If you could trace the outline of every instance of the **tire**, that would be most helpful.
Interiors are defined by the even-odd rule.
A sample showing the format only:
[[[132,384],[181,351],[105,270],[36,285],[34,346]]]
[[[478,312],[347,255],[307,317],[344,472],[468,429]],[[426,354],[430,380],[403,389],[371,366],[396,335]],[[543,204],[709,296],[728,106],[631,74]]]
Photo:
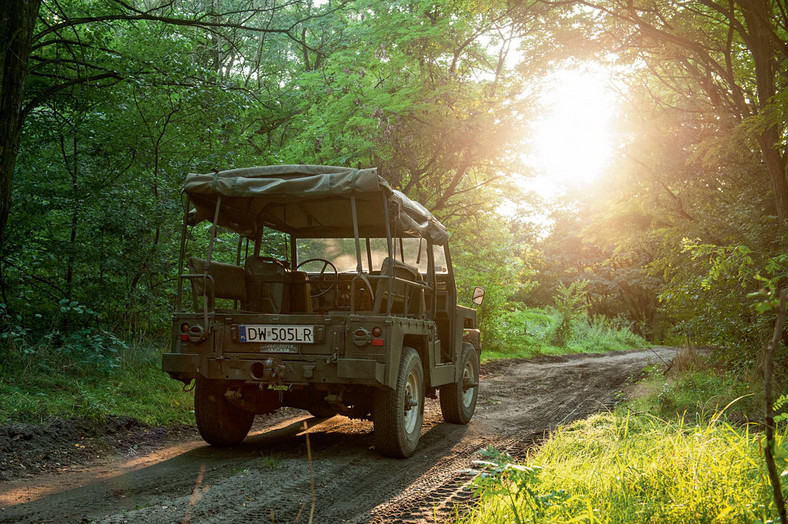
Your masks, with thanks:
[[[308,411],[311,415],[317,418],[330,418],[334,416],[338,413],[335,409],[331,408],[327,403],[323,402],[322,403],[309,407]]]
[[[404,347],[395,389],[383,389],[375,391],[373,415],[375,448],[381,455],[398,458],[406,458],[414,453],[419,441],[423,421],[424,403],[424,380],[421,360],[415,349]]]
[[[440,403],[444,421],[455,424],[468,424],[474,413],[478,397],[478,386],[480,371],[479,355],[471,344],[465,342],[462,360],[462,376],[458,382],[445,385],[440,388]],[[468,383],[477,384],[475,387],[465,388]]]
[[[195,416],[198,429],[201,436],[209,444],[220,447],[234,446],[244,440],[250,429],[254,419],[255,414],[232,405],[225,397],[226,385],[218,381],[198,378],[195,387]]]

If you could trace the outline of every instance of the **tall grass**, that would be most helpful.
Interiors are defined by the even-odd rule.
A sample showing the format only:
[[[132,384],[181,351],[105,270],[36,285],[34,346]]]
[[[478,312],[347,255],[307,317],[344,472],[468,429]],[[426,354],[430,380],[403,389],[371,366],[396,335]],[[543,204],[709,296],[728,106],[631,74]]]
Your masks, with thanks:
[[[572,353],[602,352],[648,346],[648,342],[630,331],[629,326],[601,316],[589,316],[583,313],[572,319],[566,342],[563,346],[556,344],[556,332],[562,321],[562,314],[554,308],[522,308],[507,312],[498,319],[494,333],[483,340],[482,358],[486,360],[517,357],[525,358],[540,355],[550,355]]]
[[[712,369],[690,369],[664,377],[661,371],[654,370],[647,374],[646,378],[637,385],[638,393],[628,404],[633,410],[650,414],[663,418],[675,418],[679,416],[689,420],[707,421],[713,419],[724,407],[723,420],[740,425],[760,419],[762,415],[763,397],[760,379],[752,373],[742,373],[737,376],[730,372],[722,372]]]
[[[676,523],[695,522],[767,522],[777,517],[759,454],[760,439],[746,428],[738,429],[714,419],[702,424],[663,420],[652,416],[622,411],[600,414],[558,430],[530,459],[524,467],[507,464],[507,458],[491,454],[492,472],[476,481],[485,494],[479,507],[461,522],[467,523],[578,522],[604,522],[619,523],[642,522]],[[783,437],[779,446],[782,469],[787,465],[788,447]]]

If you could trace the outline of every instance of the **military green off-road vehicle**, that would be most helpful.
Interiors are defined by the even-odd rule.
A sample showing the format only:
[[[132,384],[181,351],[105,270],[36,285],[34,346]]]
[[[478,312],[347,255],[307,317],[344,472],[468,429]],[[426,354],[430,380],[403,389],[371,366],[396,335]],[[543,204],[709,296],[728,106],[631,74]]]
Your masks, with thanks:
[[[245,438],[256,414],[270,413],[282,406],[300,407],[321,418],[337,414],[374,420],[375,449],[387,456],[408,457],[415,451],[422,426],[425,395],[439,398],[445,421],[466,425],[474,413],[478,392],[480,343],[475,311],[458,305],[446,228],[423,207],[392,188],[372,169],[353,169],[323,166],[292,165],[249,168],[187,176],[184,188],[185,211],[172,351],[163,355],[163,370],[187,384],[195,380],[195,414],[199,432],[208,443],[220,446],[235,445]],[[477,288],[473,302],[481,303],[483,290]]]

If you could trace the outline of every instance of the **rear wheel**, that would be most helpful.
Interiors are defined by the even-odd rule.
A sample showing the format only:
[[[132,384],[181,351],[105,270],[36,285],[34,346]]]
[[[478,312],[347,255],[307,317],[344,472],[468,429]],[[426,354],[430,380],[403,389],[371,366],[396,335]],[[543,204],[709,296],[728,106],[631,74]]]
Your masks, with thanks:
[[[423,420],[424,402],[424,385],[422,364],[419,355],[413,348],[404,347],[395,389],[376,390],[373,412],[375,447],[382,455],[401,458],[410,457],[415,451],[419,440]]]
[[[324,401],[316,404],[309,407],[308,412],[315,417],[320,418],[330,418],[338,414],[338,412]]]
[[[479,355],[471,344],[465,342],[462,361],[462,375],[458,382],[445,385],[440,388],[440,402],[443,418],[448,422],[456,424],[466,424],[470,421],[475,410],[478,396],[479,372],[480,368]]]
[[[202,378],[198,378],[195,387],[195,416],[199,433],[205,441],[214,446],[231,446],[240,443],[248,434],[254,419],[254,413],[244,410],[232,405],[224,396],[228,386],[221,382]]]

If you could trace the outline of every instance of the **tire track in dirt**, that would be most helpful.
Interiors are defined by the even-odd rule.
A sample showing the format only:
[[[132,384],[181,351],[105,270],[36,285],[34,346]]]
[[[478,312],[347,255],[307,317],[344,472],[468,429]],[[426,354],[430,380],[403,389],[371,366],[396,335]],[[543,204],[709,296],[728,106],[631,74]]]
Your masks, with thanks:
[[[531,447],[557,426],[612,407],[621,388],[647,364],[671,359],[676,351],[668,347],[651,350],[502,361],[484,365],[477,412],[468,427],[442,423],[438,401],[428,401],[421,441],[415,455],[406,461],[381,457],[373,450],[372,423],[337,417],[325,420],[302,416],[289,417],[248,437],[242,445],[232,449],[215,449],[190,440],[182,443],[183,453],[166,448],[147,456],[143,466],[131,466],[118,461],[115,471],[96,481],[85,483],[67,472],[49,477],[51,494],[40,497],[30,490],[25,503],[25,489],[32,481],[0,482],[0,522],[99,522],[112,523],[183,522],[187,514],[192,523],[219,523],[249,521],[307,523],[313,501],[303,424],[308,421],[315,489],[314,523],[340,523],[442,522],[465,512],[475,499],[469,484],[478,472],[474,464],[480,449],[491,445],[523,459]],[[155,453],[166,458],[157,462]]]

